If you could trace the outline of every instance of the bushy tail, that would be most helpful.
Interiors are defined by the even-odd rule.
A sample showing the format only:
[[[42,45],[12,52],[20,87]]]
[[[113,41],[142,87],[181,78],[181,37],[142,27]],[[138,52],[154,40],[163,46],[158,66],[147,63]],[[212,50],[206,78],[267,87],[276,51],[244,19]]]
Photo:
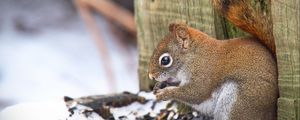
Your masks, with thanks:
[[[275,43],[273,33],[271,20],[270,22],[262,13],[260,14],[255,11],[251,5],[251,4],[249,0],[213,0],[213,4],[216,10],[229,20],[231,22],[238,27],[256,37],[260,40],[261,43],[265,44],[270,51],[275,55],[276,53]]]

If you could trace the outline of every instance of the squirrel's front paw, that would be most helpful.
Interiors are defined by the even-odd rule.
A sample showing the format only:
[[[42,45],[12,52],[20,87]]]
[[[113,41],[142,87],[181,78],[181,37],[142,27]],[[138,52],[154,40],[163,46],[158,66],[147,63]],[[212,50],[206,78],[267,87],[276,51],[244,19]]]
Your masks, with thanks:
[[[172,99],[172,95],[173,96],[175,92],[173,91],[177,91],[175,90],[179,88],[177,87],[169,86],[171,87],[165,87],[167,88],[157,90],[156,94],[154,95],[156,95],[156,99],[159,100],[167,100]]]

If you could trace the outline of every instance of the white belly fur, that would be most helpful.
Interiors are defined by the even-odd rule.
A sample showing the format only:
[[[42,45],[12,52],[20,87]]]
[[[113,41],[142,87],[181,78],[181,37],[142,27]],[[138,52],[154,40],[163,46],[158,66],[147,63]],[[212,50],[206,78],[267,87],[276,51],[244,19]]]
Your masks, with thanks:
[[[232,107],[237,98],[237,85],[235,82],[231,81],[226,81],[228,82],[223,83],[220,88],[219,88],[213,92],[211,98],[208,99],[200,104],[192,104],[191,106],[195,109],[202,113],[215,118],[213,119],[216,120],[227,120],[229,119],[229,115]]]

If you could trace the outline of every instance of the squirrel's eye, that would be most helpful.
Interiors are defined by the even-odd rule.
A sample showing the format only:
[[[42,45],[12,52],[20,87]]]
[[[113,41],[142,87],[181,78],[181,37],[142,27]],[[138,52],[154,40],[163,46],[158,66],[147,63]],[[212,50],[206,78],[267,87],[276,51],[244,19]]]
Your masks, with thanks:
[[[165,53],[161,55],[159,59],[159,62],[160,66],[165,67],[170,67],[171,66],[173,61],[171,55],[169,53]]]

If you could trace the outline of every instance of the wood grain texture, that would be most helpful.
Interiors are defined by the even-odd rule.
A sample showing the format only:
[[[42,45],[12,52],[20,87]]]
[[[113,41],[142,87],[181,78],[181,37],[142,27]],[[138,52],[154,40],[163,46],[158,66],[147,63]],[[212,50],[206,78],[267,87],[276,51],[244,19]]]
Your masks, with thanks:
[[[278,101],[278,120],[300,120],[300,0],[272,0],[272,12],[273,22],[274,26],[273,27],[276,44],[277,52],[278,67],[279,77],[279,81],[280,97]]]
[[[220,40],[225,40],[227,39],[240,37],[250,35],[246,33],[240,29],[236,27],[226,19],[218,14],[215,14],[215,26],[216,38]]]
[[[186,21],[188,25],[196,28],[214,37],[216,36],[214,22],[214,11],[211,4],[210,0],[135,0],[135,13],[137,25],[137,29],[138,33],[137,36],[138,40],[139,60],[139,68],[138,68],[140,84],[140,88],[143,90],[150,90],[152,84],[153,86],[153,81],[149,80],[147,70],[149,61],[153,51],[157,44],[168,32],[168,26],[171,22],[178,21]]]

